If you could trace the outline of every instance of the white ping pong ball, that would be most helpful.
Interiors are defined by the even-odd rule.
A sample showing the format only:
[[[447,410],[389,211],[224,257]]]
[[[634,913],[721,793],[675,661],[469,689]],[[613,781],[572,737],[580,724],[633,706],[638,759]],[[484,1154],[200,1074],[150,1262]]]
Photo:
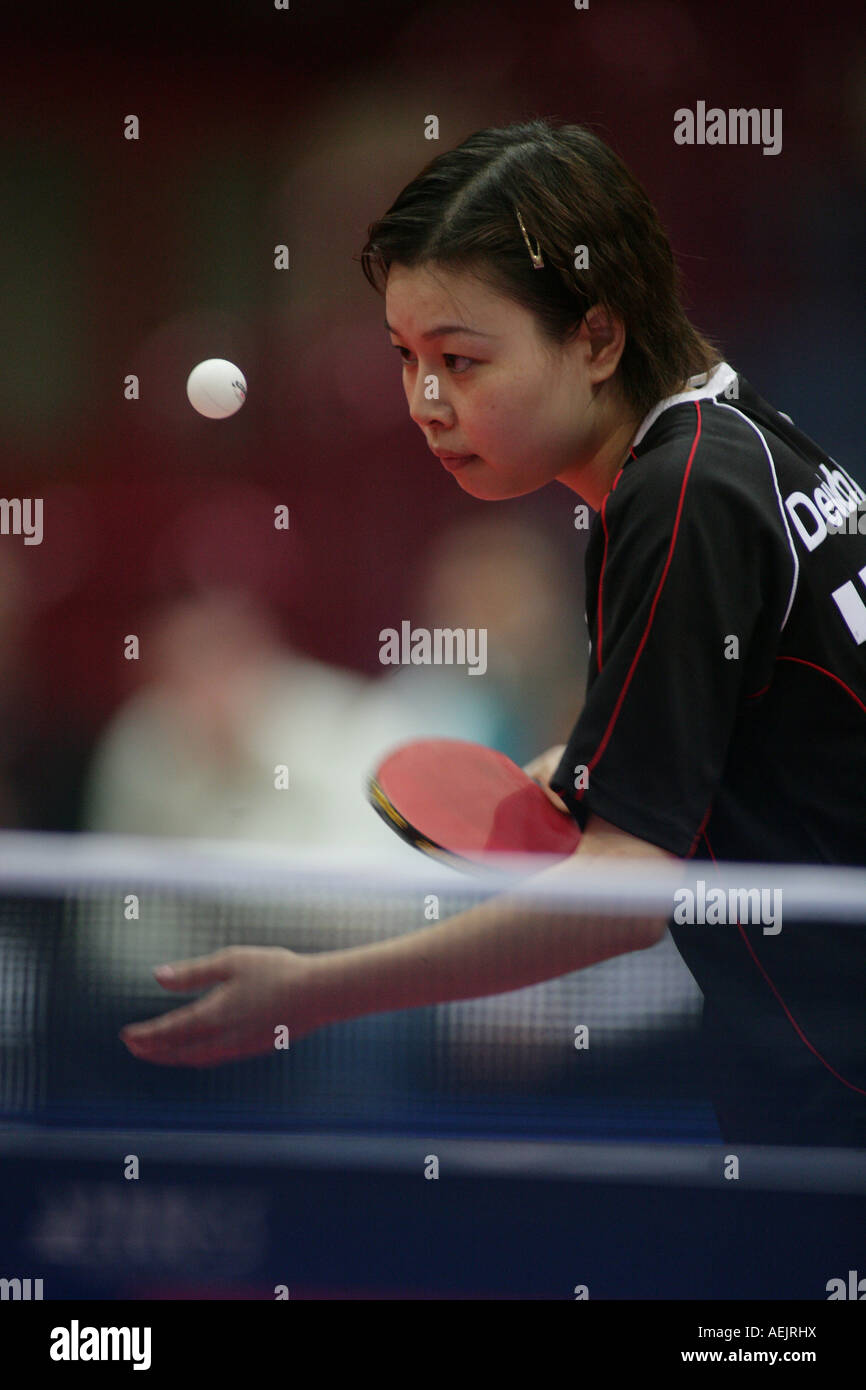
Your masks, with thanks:
[[[203,416],[213,419],[221,419],[232,415],[238,411],[246,399],[247,389],[245,377],[238,367],[225,359],[215,358],[202,361],[189,373],[186,389],[190,403]]]

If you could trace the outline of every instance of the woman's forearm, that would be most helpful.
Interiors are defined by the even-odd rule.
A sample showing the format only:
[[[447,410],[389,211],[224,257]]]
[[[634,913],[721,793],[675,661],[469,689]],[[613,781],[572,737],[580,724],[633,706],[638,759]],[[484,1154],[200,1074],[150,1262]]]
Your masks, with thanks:
[[[542,906],[529,888],[484,902],[444,922],[375,944],[324,953],[307,958],[323,1024],[374,1013],[503,993],[565,974],[623,953],[646,948],[660,940],[666,928],[665,918],[588,916],[560,901]],[[578,892],[578,877],[573,866],[557,866],[544,874],[573,873]]]

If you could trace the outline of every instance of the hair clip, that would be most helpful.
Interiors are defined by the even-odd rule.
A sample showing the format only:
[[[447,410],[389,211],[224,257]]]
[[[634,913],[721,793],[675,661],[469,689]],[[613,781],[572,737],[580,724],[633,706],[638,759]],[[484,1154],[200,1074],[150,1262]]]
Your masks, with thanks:
[[[536,238],[536,250],[533,250],[519,209],[515,209],[517,219],[533,264],[534,269],[544,268],[544,263],[540,249],[540,244]]]

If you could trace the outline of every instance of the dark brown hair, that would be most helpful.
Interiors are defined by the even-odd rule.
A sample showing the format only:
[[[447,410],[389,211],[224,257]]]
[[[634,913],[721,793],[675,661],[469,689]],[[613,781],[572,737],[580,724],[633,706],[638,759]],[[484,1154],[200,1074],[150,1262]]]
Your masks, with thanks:
[[[439,154],[406,186],[382,218],[370,224],[360,259],[367,281],[383,294],[392,262],[411,268],[429,263],[475,275],[532,313],[547,341],[560,346],[577,332],[587,309],[598,303],[622,318],[627,338],[618,369],[623,397],[641,418],[660,400],[685,388],[689,376],[710,371],[723,359],[716,347],[690,324],[681,302],[679,277],[670,244],[647,193],[612,149],[587,127],[536,120],[478,131],[452,150]],[[515,211],[519,208],[528,236],[544,257],[544,269],[534,269]],[[588,269],[575,269],[575,247],[588,247]]]

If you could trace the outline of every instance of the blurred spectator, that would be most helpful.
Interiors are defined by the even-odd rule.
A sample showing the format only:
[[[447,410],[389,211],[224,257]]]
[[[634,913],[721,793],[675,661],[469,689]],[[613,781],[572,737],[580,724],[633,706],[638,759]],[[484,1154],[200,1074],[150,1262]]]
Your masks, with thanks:
[[[395,743],[430,732],[430,710],[416,714],[408,700],[376,700],[374,681],[310,659],[279,644],[265,612],[240,594],[212,592],[178,602],[159,614],[152,633],[142,641],[142,662],[148,680],[116,714],[97,747],[86,790],[85,829],[133,834],[277,841],[292,846],[374,847],[386,852],[397,841],[365,803],[365,780],[380,755]],[[470,738],[481,730],[454,705],[432,732]],[[276,789],[277,766],[288,768],[288,790]]]
[[[483,518],[451,525],[437,538],[419,572],[410,613],[395,614],[393,627],[405,616],[421,628],[485,629],[487,664],[485,675],[469,676],[466,669],[453,666],[405,666],[380,684],[378,697],[406,703],[433,728],[438,721],[471,717],[479,732],[468,736],[496,747],[521,765],[553,744],[567,739],[582,705],[585,684],[587,639],[582,615],[583,603],[582,554],[572,559],[552,535],[493,506]]]
[[[381,678],[372,679],[322,663],[280,644],[265,609],[241,593],[210,591],[163,608],[142,641],[141,660],[145,683],[116,714],[97,747],[85,797],[84,828],[125,833],[272,840],[295,846],[384,847],[391,839],[365,802],[365,779],[383,752],[406,739],[425,736],[464,738],[493,745],[522,763],[567,735],[578,711],[583,689],[582,641],[564,566],[543,533],[506,517],[493,516],[444,531],[420,572],[416,599],[394,612],[393,627],[408,619],[413,628],[485,629],[486,672],[472,676],[465,665],[384,666]],[[275,787],[276,767],[288,768],[288,790]]]

